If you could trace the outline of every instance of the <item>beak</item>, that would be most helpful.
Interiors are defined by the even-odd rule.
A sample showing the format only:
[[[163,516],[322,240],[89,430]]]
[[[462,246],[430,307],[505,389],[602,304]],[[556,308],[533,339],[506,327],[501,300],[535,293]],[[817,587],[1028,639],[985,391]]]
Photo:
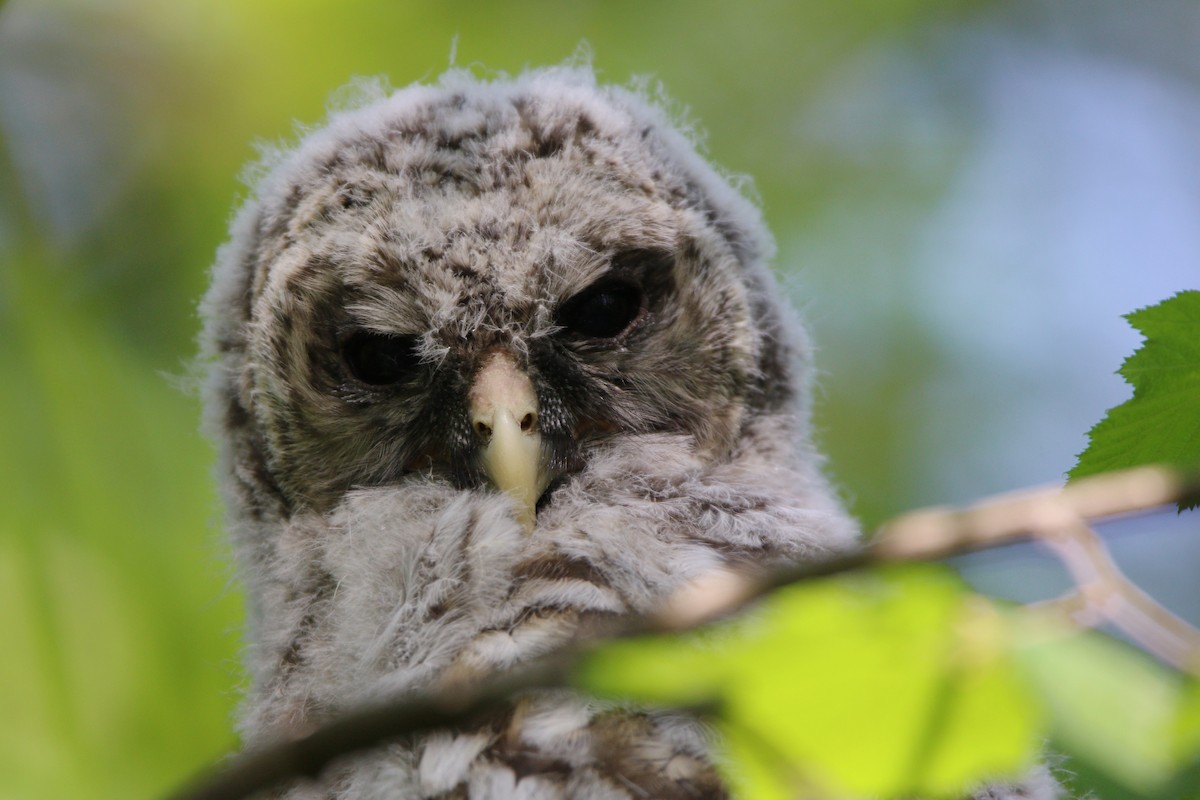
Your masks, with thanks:
[[[483,468],[493,485],[513,498],[517,506],[517,520],[530,532],[534,527],[537,502],[550,480],[539,431],[537,398],[529,377],[518,368],[510,354],[498,350],[481,367],[475,378],[468,397],[471,424],[481,442]]]

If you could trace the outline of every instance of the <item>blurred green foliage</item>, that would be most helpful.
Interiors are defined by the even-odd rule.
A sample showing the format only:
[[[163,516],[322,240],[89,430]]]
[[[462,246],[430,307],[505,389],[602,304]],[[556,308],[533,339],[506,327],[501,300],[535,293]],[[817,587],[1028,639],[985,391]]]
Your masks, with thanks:
[[[962,798],[981,780],[1018,777],[1039,758],[1064,759],[1060,774],[1072,797],[1112,800],[1196,800],[1200,765],[1200,683],[1156,662],[1126,644],[1099,633],[1080,633],[1025,607],[1004,607],[972,593],[943,567],[925,564],[896,566],[785,587],[736,619],[681,635],[637,637],[601,646],[584,657],[577,674],[578,685],[600,695],[650,706],[700,708],[721,733],[727,778],[746,798]]]
[[[295,121],[317,122],[329,97],[352,76],[384,74],[397,86],[436,75],[451,62],[507,72],[568,59],[586,40],[602,80],[619,82],[650,73],[703,124],[711,156],[729,170],[752,175],[769,222],[783,243],[780,270],[791,270],[789,243],[823,227],[848,186],[869,183],[890,224],[903,231],[938,192],[955,156],[952,148],[920,175],[881,171],[800,143],[798,115],[828,74],[869,49],[968,17],[991,4],[942,0],[875,0],[869,3],[767,2],[485,2],[257,0],[112,0],[8,0],[0,9],[0,487],[0,797],[153,797],[236,745],[230,719],[242,677],[238,664],[240,602],[224,550],[207,446],[198,433],[199,406],[189,385],[197,324],[194,308],[240,187],[235,176],[254,155],[253,141],[290,139]],[[845,377],[831,381],[817,418],[837,477],[854,490],[854,508],[869,524],[910,505],[919,494],[906,427],[912,405],[893,401],[934,368],[929,333],[894,309],[894,336],[879,342],[871,397]]]
[[[1080,796],[1090,789],[1106,800],[1134,800],[1144,798],[1189,800],[1197,796],[1195,790],[1180,793],[1179,788],[1187,785],[1187,767],[1200,759],[1200,745],[1186,700],[1200,685],[1157,663],[1123,643],[1094,633],[1038,643],[1024,651],[1023,661],[1032,686],[1051,719],[1052,750],[1070,755],[1066,773],[1076,779]]]
[[[201,753],[214,756],[233,745],[229,722],[237,673],[233,663],[239,612],[235,595],[225,587],[227,573],[212,525],[217,510],[206,468],[208,453],[195,434],[195,407],[187,396],[114,340],[102,321],[82,310],[64,314],[46,313],[60,304],[61,286],[33,253],[21,252],[7,265],[6,298],[11,300],[5,326],[0,385],[0,466],[5,496],[0,523],[0,595],[7,655],[0,663],[0,694],[6,723],[0,732],[0,795],[16,797],[150,796],[190,770]]]
[[[709,705],[717,710],[717,724],[735,761],[728,766],[731,781],[745,798],[830,797],[955,797],[966,793],[983,776],[1018,775],[1035,761],[1042,733],[1037,707],[1010,655],[1008,623],[999,612],[941,569],[922,564],[794,586],[776,592],[761,607],[727,625],[676,640],[661,638],[620,642],[593,653],[582,667],[580,685],[594,692],[665,706]]]

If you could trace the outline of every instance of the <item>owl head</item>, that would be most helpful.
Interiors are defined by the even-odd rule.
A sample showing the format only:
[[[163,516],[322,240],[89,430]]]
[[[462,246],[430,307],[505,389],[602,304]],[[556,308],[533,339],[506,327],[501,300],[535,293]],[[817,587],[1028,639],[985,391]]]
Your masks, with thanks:
[[[414,475],[462,488],[495,487],[513,496],[513,512],[527,527],[589,461],[621,437],[658,432],[681,435],[701,463],[727,462],[740,447],[767,449],[780,458],[813,456],[806,444],[803,373],[808,348],[785,311],[765,262],[773,248],[756,209],[710,166],[660,108],[633,90],[597,86],[589,70],[559,68],[486,82],[452,71],[435,86],[413,86],[339,112],[292,150],[268,156],[216,264],[214,284],[204,304],[205,347],[212,366],[207,394],[209,420],[222,444],[226,488],[235,516],[287,518],[299,510],[326,511],[354,488],[399,485]],[[765,441],[757,424],[767,417],[785,425]]]

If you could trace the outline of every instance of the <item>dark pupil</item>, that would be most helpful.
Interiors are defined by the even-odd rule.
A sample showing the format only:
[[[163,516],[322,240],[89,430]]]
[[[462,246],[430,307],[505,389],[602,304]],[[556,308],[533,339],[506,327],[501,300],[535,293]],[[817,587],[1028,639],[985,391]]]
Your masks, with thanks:
[[[378,386],[396,383],[408,377],[420,363],[415,347],[417,341],[413,336],[391,335],[363,331],[353,335],[343,347],[343,355],[354,377],[366,384]]]
[[[585,336],[599,338],[611,338],[623,332],[637,317],[641,309],[641,293],[635,286],[624,284],[611,284],[586,290],[567,303],[560,314],[559,323],[572,332]]]

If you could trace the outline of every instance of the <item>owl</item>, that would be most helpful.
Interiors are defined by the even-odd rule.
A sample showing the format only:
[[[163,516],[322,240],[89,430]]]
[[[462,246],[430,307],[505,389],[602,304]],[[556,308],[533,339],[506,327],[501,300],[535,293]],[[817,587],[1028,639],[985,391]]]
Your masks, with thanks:
[[[691,140],[644,91],[598,85],[589,68],[559,67],[488,80],[453,70],[433,85],[372,92],[262,163],[217,260],[203,308],[207,427],[218,444],[220,478],[232,542],[248,601],[248,692],[239,720],[247,747],[301,734],[361,703],[465,686],[543,655],[583,632],[623,615],[650,612],[683,583],[715,569],[762,567],[820,559],[854,546],[856,529],[823,475],[808,423],[810,348],[768,269],[773,245],[755,206],[700,156]],[[685,717],[602,705],[566,691],[527,694],[477,725],[389,743],[279,792],[290,798],[628,798],[725,797],[704,727]]]

